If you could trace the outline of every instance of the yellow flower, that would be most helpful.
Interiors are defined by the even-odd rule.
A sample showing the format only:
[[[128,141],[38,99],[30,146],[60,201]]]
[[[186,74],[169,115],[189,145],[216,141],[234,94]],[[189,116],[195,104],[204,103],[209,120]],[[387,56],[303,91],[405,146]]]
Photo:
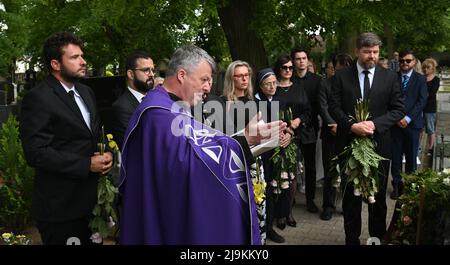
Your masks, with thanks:
[[[12,234],[10,233],[4,233],[2,234],[2,238],[4,238],[6,240],[10,239],[12,236]]]
[[[265,189],[266,183],[261,181],[256,180],[258,179],[254,179],[252,181],[253,183],[253,187],[255,200],[257,204],[259,204],[263,202],[265,197]]]
[[[107,134],[108,145],[112,150],[116,151],[120,150],[119,149],[116,142],[113,139],[113,135],[111,134]]]

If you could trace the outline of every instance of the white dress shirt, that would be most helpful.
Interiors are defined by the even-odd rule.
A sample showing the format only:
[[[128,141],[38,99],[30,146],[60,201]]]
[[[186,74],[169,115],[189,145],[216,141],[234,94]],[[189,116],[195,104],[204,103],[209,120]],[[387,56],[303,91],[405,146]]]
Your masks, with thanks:
[[[359,65],[359,63],[358,61],[357,66],[359,82],[361,93],[362,98],[364,98],[364,82],[365,74],[362,72],[367,69],[365,69]],[[371,88],[372,86],[375,71],[375,67],[372,68],[366,70],[370,71],[369,72],[368,76],[370,85]]]
[[[63,87],[66,91],[68,94],[69,92],[70,91],[74,91],[74,97],[77,105],[80,110],[84,120],[88,128],[91,130],[91,120],[90,115],[91,115],[85,103],[80,95],[73,85],[70,89],[64,83],[60,82]]]

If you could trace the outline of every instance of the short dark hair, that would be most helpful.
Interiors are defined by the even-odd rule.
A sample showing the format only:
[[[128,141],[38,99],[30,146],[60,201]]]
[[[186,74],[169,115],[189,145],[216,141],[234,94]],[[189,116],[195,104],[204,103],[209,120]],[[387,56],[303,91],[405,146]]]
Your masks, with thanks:
[[[370,47],[377,46],[377,45],[381,47],[382,45],[381,38],[380,40],[379,36],[374,33],[370,32],[364,32],[366,33],[362,33],[358,36],[356,44],[357,44],[357,48],[360,49],[363,47]]]
[[[68,45],[71,44],[78,46],[82,49],[83,47],[83,41],[72,33],[70,32],[58,32],[49,37],[46,41],[43,48],[43,54],[44,64],[46,68],[50,71],[52,70],[51,61],[55,59],[61,62],[63,52],[62,48]]]
[[[274,68],[273,69],[275,74],[278,80],[281,76],[281,66],[282,66],[290,61],[292,61],[291,57],[287,54],[279,56],[274,64]]]
[[[344,66],[349,66],[351,65],[353,61],[352,57],[348,54],[344,53],[340,53],[335,56],[332,61],[334,67],[336,67],[337,63]]]
[[[309,61],[309,54],[308,50],[304,49],[306,48],[299,47],[297,48],[292,49],[292,50],[290,54],[291,58],[294,63],[295,59],[295,54],[297,53],[304,52],[306,55]]]
[[[410,54],[415,58],[413,50],[409,49],[404,49],[406,50],[401,50],[403,51],[399,52],[399,58],[402,58],[409,54]]]
[[[126,71],[130,70],[134,70],[137,66],[136,64],[138,59],[142,59],[140,58],[147,59],[151,59],[150,55],[147,53],[143,51],[134,51],[128,55],[126,59],[125,64]]]

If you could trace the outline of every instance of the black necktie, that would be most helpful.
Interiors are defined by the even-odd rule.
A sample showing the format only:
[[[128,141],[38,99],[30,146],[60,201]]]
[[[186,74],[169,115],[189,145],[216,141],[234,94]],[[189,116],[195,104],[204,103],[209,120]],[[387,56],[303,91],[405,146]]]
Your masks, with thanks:
[[[74,90],[70,90],[68,93],[71,98],[75,108],[76,108],[76,109],[78,113],[83,119],[89,129],[91,128],[89,124],[88,126],[88,122],[84,117],[79,106],[78,105],[75,99]]]
[[[75,96],[74,95],[74,91],[72,90],[71,89],[68,93],[75,104],[76,104]]]
[[[369,78],[368,76],[369,72],[368,70],[364,70],[363,73],[365,74],[364,81],[364,93],[363,97],[364,99],[368,99],[370,88],[370,83]]]

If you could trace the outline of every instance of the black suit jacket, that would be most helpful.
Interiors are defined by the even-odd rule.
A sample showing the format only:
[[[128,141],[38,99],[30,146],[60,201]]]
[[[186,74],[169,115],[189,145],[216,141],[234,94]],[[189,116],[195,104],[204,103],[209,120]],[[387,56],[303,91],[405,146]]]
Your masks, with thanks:
[[[369,111],[376,128],[374,136],[377,143],[377,152],[386,158],[390,158],[390,128],[405,116],[405,111],[404,104],[397,77],[394,72],[376,66],[373,81],[369,96]],[[355,108],[357,99],[361,98],[361,93],[356,65],[337,72],[332,83],[332,97],[330,103],[329,109],[332,116],[338,124],[337,143],[337,148],[338,154],[347,145],[354,136],[350,130],[352,123],[348,115],[355,117]]]
[[[412,73],[404,94],[406,114],[411,120],[407,127],[418,129],[424,128],[424,124],[422,112],[426,104],[428,95],[428,91],[425,76],[424,76],[414,71]],[[402,81],[402,75],[399,71],[398,77],[399,83],[401,87]]]
[[[100,138],[100,123],[93,91],[88,87],[80,83],[76,83],[75,87],[83,99],[90,113],[92,132],[87,126],[76,104],[57,79],[50,75],[37,86],[28,92],[23,99],[20,123],[20,136],[27,161],[36,171],[34,182],[33,201],[33,215],[39,221],[47,221],[51,222],[72,220],[89,216],[97,200],[97,192],[98,174],[90,173],[90,158],[97,150],[97,143]]]
[[[138,107],[139,103],[135,96],[130,92],[128,87],[123,94],[113,103],[112,108],[111,129],[114,139],[118,145],[121,150],[124,139],[125,132],[127,128],[130,119],[134,111]]]
[[[311,109],[310,122],[306,124],[306,123],[302,124],[307,128],[302,128],[301,137],[301,141],[303,144],[310,143],[314,143],[317,141],[317,137],[320,126],[318,117],[320,108],[319,105],[319,92],[322,88],[323,83],[322,78],[318,75],[307,71],[306,75],[301,78],[296,74],[293,75],[291,79],[293,83],[295,89],[302,89],[305,91],[308,98],[308,102]]]

